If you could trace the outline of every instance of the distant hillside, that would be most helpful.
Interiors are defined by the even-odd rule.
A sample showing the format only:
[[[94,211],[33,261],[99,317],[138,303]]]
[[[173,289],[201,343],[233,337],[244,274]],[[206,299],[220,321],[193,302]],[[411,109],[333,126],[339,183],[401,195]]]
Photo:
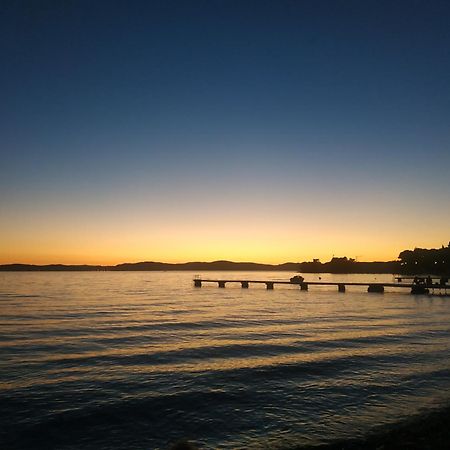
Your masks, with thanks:
[[[0,271],[168,271],[172,270],[177,271],[183,270],[190,271],[205,271],[209,270],[220,271],[234,271],[238,270],[243,271],[298,271],[300,266],[299,263],[286,263],[277,265],[263,264],[248,262],[217,261],[211,262],[194,262],[180,263],[176,264],[150,261],[151,262],[124,263],[113,266],[89,265],[66,265],[58,264],[44,265],[12,264],[0,265]]]
[[[59,264],[43,265],[13,264],[0,265],[0,271],[279,271],[313,273],[398,273],[400,268],[400,263],[395,261],[387,262],[358,262],[345,258],[334,258],[327,263],[313,262],[294,263],[290,262],[276,265],[247,262],[218,261],[210,262],[191,262],[174,264],[149,261],[151,262],[124,263],[113,266],[89,265],[63,265]]]
[[[246,271],[274,271],[278,270],[295,271],[299,270],[299,263],[286,263],[278,265],[262,264],[250,262],[215,261],[213,262],[191,262],[175,264],[156,262],[149,262],[129,263],[119,264],[108,269],[109,270],[120,270],[124,271],[129,270],[186,270],[192,271],[201,270],[233,271],[237,270]]]
[[[323,263],[316,259],[311,262],[288,262],[276,265],[247,262],[235,262],[222,260],[210,262],[189,262],[176,264],[150,261],[133,263],[124,263],[113,266],[91,265],[68,265],[56,264],[44,265],[10,264],[0,265],[0,271],[193,271],[197,272],[206,271],[280,271],[310,273],[367,273],[380,274],[384,273],[450,275],[450,242],[448,246],[437,249],[428,249],[416,248],[412,250],[405,250],[400,253],[398,261],[376,262],[359,262],[354,259],[345,257],[333,257],[330,261]]]

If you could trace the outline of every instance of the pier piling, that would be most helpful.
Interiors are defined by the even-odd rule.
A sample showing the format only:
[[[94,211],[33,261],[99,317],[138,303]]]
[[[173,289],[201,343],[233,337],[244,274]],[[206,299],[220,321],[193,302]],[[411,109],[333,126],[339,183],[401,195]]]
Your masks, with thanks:
[[[375,284],[369,284],[368,288],[368,292],[373,293],[384,293],[384,287],[383,285]]]

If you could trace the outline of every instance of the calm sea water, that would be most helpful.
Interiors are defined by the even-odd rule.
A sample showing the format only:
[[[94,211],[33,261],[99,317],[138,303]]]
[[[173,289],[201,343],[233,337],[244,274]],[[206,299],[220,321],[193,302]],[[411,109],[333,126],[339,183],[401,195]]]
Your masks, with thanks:
[[[333,288],[312,287],[306,293],[293,286],[279,287],[267,292],[264,285],[241,289],[239,284],[220,289],[215,285],[193,288],[193,272],[86,272],[82,273],[0,273],[0,447],[9,449],[26,448],[65,449],[163,449],[179,438],[189,438],[205,449],[277,448],[362,435],[380,425],[385,425],[450,402],[450,298],[412,296],[406,291],[370,295],[361,288],[349,289],[344,295]],[[288,279],[292,273],[218,273],[203,274],[212,277],[267,279]],[[324,275],[321,279],[393,281],[391,275]],[[306,275],[307,280],[317,280],[319,275]]]

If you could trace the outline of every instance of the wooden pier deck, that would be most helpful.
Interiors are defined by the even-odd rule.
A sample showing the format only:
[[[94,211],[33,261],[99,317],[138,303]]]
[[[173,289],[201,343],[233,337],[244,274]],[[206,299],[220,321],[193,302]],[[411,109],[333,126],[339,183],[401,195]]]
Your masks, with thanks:
[[[362,282],[338,282],[316,281],[310,281],[296,282],[277,280],[258,280],[226,279],[208,279],[194,278],[193,282],[195,287],[201,287],[205,283],[217,283],[218,287],[225,288],[227,283],[240,283],[242,288],[249,288],[249,284],[265,284],[268,290],[273,290],[276,284],[283,285],[290,285],[299,286],[300,290],[308,291],[310,286],[336,286],[339,292],[346,292],[346,286],[362,286],[367,287],[368,292],[379,293],[383,293],[386,288],[401,288],[410,289],[412,294],[427,294],[431,291],[436,290],[442,294],[447,295],[447,289],[450,289],[450,285],[434,283],[431,285],[419,285],[412,283],[404,283]]]

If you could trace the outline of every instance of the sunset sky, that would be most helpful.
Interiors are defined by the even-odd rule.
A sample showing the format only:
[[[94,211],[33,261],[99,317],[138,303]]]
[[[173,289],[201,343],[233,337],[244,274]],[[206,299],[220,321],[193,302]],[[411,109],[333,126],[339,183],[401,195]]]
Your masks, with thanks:
[[[447,246],[450,235],[450,1],[263,1],[228,0],[190,1],[5,1],[0,8],[1,95],[0,100],[0,263],[90,263],[107,264],[149,260],[171,262],[224,259],[275,263],[346,256],[368,261],[394,259],[403,248]]]

